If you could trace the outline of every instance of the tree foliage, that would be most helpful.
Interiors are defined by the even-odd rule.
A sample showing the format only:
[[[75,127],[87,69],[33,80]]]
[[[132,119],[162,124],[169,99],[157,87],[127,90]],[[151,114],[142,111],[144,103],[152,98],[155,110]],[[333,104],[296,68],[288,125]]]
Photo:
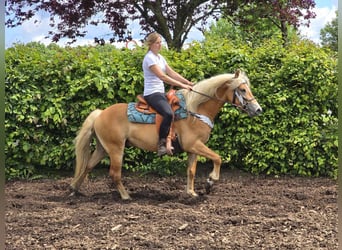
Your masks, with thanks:
[[[317,15],[312,11],[316,3],[312,0],[271,0],[258,0],[254,1],[247,1],[247,3],[243,4],[235,11],[228,9],[224,9],[225,17],[226,18],[246,32],[251,33],[260,37],[265,34],[267,36],[274,28],[278,29],[281,33],[282,38],[285,45],[288,43],[288,31],[289,27],[297,28],[302,25],[310,26],[310,19],[314,18]]]
[[[131,0],[121,1],[98,1],[88,0],[78,1],[76,0],[66,1],[7,0],[7,5],[6,12],[9,16],[6,22],[8,27],[19,25],[25,20],[32,18],[37,11],[43,10],[51,13],[51,25],[59,30],[50,32],[53,41],[58,41],[63,37],[67,37],[75,41],[77,37],[81,37],[85,35],[84,29],[88,24],[97,25],[100,23],[108,24],[118,38],[123,39],[126,33],[129,22],[136,20],[138,21],[142,30],[147,33],[153,31],[159,32],[164,38],[170,48],[181,48],[191,28],[197,25],[204,25],[208,17],[214,17],[218,15],[217,11],[222,2],[218,0],[210,1],[199,1],[195,0],[189,1],[163,1],[159,0],[155,1],[135,1]]]
[[[47,1],[43,0],[6,0],[7,27],[13,27],[21,24],[26,20],[33,18],[38,11],[50,12],[52,29],[49,33],[53,41],[58,41],[63,37],[67,37],[74,41],[79,37],[85,36],[86,32],[85,27],[89,25],[107,24],[120,39],[124,38],[129,22],[137,20],[144,32],[157,31],[163,36],[170,48],[180,49],[186,40],[190,30],[194,27],[203,30],[208,18],[219,18],[223,13],[227,16],[232,16],[235,23],[241,26],[250,28],[259,19],[271,22],[280,28],[285,40],[287,33],[287,24],[298,28],[302,19],[307,20],[314,17],[312,10],[314,4],[314,0],[293,0],[289,1],[281,0],[274,1],[268,0],[264,1],[256,0],[213,0],[209,1],[201,0],[195,0],[187,1],[183,0],[171,1],[160,0],[152,1],[135,1],[131,0],[115,1],[72,0],[68,1],[56,0]]]
[[[334,51],[338,52],[338,11],[336,11],[336,17],[329,23],[320,31],[320,38],[322,42],[321,43],[322,45],[328,47]]]

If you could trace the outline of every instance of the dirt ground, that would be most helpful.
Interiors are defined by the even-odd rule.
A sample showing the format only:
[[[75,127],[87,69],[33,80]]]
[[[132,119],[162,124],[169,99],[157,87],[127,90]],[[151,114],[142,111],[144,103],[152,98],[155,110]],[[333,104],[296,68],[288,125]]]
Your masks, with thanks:
[[[196,191],[200,194],[198,198],[192,198],[185,194],[186,176],[169,177],[145,176],[129,173],[123,173],[124,182],[133,199],[129,201],[121,201],[118,192],[113,189],[109,176],[98,176],[83,184],[81,190],[86,196],[68,198],[70,177],[55,180],[17,181],[6,183],[5,192],[7,201],[6,208],[6,249],[163,249],[297,249],[337,249],[337,182],[327,178],[273,177],[255,176],[236,170],[222,168],[221,178],[208,195],[205,191],[205,182],[210,169],[199,169],[196,180]]]

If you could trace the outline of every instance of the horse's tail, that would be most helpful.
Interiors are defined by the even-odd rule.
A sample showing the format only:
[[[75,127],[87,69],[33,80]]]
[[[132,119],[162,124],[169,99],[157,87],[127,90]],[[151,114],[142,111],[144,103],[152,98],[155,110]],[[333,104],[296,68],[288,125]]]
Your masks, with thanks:
[[[74,179],[72,187],[73,185],[76,190],[78,185],[76,185],[76,184],[81,175],[83,174],[86,169],[89,160],[91,156],[91,149],[90,144],[94,134],[94,123],[97,117],[101,114],[102,110],[98,109],[96,109],[88,115],[77,135],[75,142],[76,165]]]

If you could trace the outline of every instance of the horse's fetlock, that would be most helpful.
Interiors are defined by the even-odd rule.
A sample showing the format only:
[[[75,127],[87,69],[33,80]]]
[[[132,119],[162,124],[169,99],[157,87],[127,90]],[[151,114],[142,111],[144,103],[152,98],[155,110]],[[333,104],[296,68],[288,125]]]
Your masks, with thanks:
[[[198,197],[198,194],[193,190],[187,190],[187,194],[188,194],[193,197]]]
[[[218,181],[219,179],[219,174],[217,174],[217,173],[213,171],[209,176],[209,178],[215,181]]]

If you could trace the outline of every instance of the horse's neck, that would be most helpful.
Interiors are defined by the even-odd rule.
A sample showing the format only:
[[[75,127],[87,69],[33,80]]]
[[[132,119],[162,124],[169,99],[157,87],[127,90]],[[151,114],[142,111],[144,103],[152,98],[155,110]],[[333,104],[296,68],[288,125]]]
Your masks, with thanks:
[[[199,106],[197,110],[197,113],[204,115],[211,119],[212,122],[222,107],[223,105],[223,103],[216,100],[208,100],[208,101],[201,104]]]
[[[226,89],[226,85],[223,86],[219,87],[216,91],[216,95],[214,99],[209,99],[208,101],[204,102],[198,106],[197,110],[199,114],[205,115],[211,119],[211,121],[214,121],[214,119],[222,107],[224,103],[222,101],[218,101],[224,97],[218,96],[217,97],[217,93],[225,93]]]

